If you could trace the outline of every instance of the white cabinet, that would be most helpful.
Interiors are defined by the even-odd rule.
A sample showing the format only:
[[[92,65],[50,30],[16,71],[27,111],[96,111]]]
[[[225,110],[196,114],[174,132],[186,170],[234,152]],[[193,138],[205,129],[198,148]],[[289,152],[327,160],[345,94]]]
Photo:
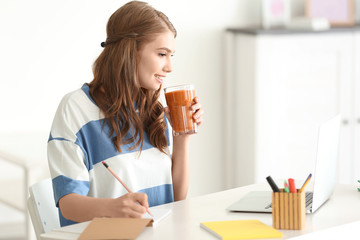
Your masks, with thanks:
[[[340,160],[344,160],[349,156],[350,161],[343,161],[348,164],[344,168],[341,175],[346,182],[354,183],[355,180],[360,180],[360,31],[354,33],[354,67],[355,65],[353,82],[349,86],[349,93],[352,97],[349,112],[347,117],[348,123],[345,127],[347,129],[346,133],[343,137],[345,142],[342,145],[343,149],[343,158]],[[346,155],[347,150],[350,154]]]
[[[318,128],[321,123],[340,112],[343,116],[338,167],[338,183],[354,183],[360,176],[359,164],[360,118],[359,112],[360,94],[360,36],[355,29],[340,29],[323,32],[295,32],[276,30],[271,31],[257,30],[232,30],[226,31],[226,57],[225,110],[226,122],[225,133],[227,186],[232,187],[261,182],[269,175],[276,179],[286,179],[291,177],[297,179],[305,179],[309,173],[314,171],[317,144]]]

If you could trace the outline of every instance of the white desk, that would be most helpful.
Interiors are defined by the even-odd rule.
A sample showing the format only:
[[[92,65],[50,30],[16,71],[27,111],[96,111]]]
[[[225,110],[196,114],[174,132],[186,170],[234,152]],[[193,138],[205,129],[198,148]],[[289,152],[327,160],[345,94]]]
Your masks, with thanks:
[[[264,183],[237,188],[207,195],[192,198],[182,201],[172,203],[172,213],[164,219],[154,228],[148,227],[141,233],[137,239],[155,239],[159,240],[178,239],[218,239],[200,227],[200,222],[207,221],[250,219],[257,219],[272,227],[272,214],[240,213],[227,212],[225,208],[251,190],[270,190],[268,185]],[[284,239],[297,236],[332,227],[360,220],[360,192],[358,192],[356,186],[344,185],[338,185],[332,197],[318,211],[311,215],[306,215],[306,228],[303,230],[280,230],[284,235]],[[57,231],[53,231],[41,235],[42,240],[69,239],[77,239],[79,234]],[[77,227],[81,229],[85,228],[88,223],[80,223]]]

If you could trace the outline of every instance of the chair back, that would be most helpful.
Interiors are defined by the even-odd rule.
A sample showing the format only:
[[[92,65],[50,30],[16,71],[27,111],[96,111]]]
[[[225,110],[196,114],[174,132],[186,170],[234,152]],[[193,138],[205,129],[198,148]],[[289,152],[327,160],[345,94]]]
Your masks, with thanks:
[[[37,239],[40,240],[40,234],[48,232],[55,228],[59,228],[60,226],[58,210],[55,204],[53,193],[52,182],[50,178],[49,178],[36,183],[29,188],[30,196],[28,199],[27,204]]]

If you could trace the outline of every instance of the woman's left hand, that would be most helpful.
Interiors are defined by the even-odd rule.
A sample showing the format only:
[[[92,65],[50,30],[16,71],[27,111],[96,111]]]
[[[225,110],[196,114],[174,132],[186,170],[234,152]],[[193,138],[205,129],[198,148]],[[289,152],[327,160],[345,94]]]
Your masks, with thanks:
[[[199,126],[201,125],[203,121],[203,117],[204,111],[202,107],[201,106],[199,97],[195,97],[193,101],[194,101],[194,103],[191,107],[191,109],[194,113],[192,117],[193,117],[193,119],[197,124],[197,126]]]
[[[190,110],[194,112],[193,113],[192,117],[195,123],[196,121],[197,125],[198,126],[200,126],[201,125],[203,121],[203,117],[204,111],[201,106],[200,102],[199,97],[195,97],[193,100],[193,104],[191,105]],[[165,107],[164,110],[166,116],[169,120],[171,125],[172,125],[172,121],[171,120],[169,107]]]

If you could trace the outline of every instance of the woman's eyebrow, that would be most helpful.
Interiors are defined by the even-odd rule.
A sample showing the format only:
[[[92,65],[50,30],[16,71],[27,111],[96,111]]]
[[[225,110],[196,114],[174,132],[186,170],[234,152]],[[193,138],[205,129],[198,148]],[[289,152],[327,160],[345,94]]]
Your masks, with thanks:
[[[157,48],[157,50],[164,50],[168,52],[169,53],[175,53],[175,51],[171,51],[170,49],[165,47],[160,47],[162,48]]]

